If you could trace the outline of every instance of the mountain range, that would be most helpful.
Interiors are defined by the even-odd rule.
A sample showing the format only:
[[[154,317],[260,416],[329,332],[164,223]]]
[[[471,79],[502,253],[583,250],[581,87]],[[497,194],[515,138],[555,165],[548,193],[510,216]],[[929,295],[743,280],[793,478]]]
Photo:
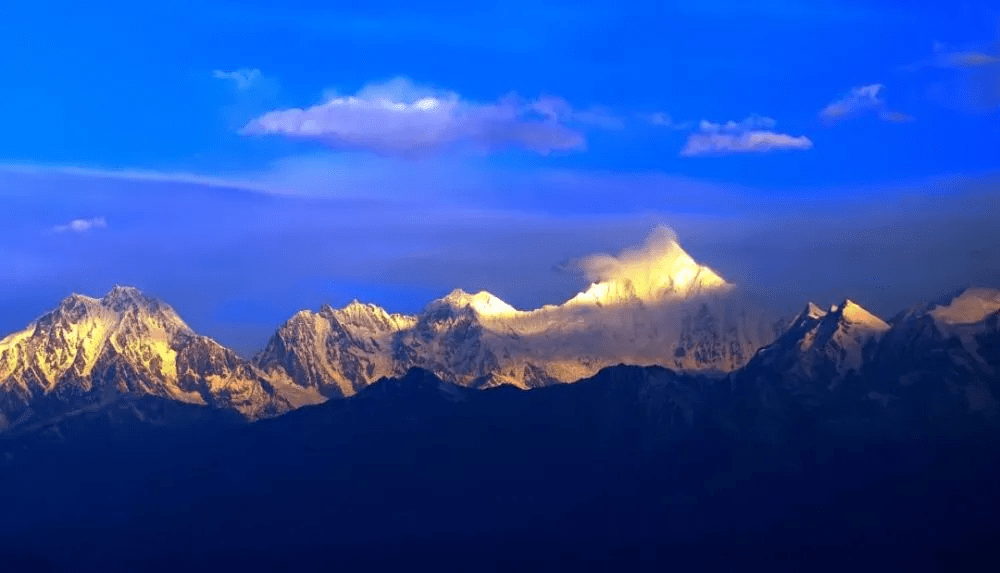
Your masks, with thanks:
[[[152,396],[236,411],[249,421],[277,415],[300,406],[351,395],[383,377],[400,376],[413,367],[421,367],[463,386],[483,388],[509,383],[522,389],[578,380],[612,364],[666,365],[676,369],[721,374],[743,365],[757,348],[773,340],[778,326],[772,315],[744,302],[744,298],[712,270],[698,264],[676,244],[670,244],[651,273],[599,282],[565,303],[528,311],[517,310],[489,293],[469,294],[459,290],[431,303],[417,316],[392,314],[375,305],[353,302],[340,310],[324,305],[318,312],[300,311],[279,328],[262,352],[248,361],[212,340],[194,333],[169,306],[130,287],[116,287],[100,299],[74,294],[25,329],[0,340],[0,428],[31,427],[71,412],[98,407],[126,394]]]
[[[349,396],[382,377],[403,375],[410,367],[422,367],[460,385],[481,388],[505,384],[528,388],[578,380],[612,364],[662,365],[685,371],[725,373],[744,365],[757,348],[774,340],[780,327],[778,319],[762,305],[750,300],[710,269],[697,263],[675,243],[668,243],[658,260],[640,273],[599,281],[564,303],[527,311],[518,310],[486,291],[472,294],[457,290],[431,303],[417,316],[391,314],[376,306],[355,301],[341,310],[325,306],[317,313],[302,311],[284,324],[254,361],[262,370],[278,377],[286,375],[295,382],[329,397]]]
[[[1000,435],[1000,290],[967,287],[884,320],[849,299],[826,309],[809,302],[798,315],[783,321],[677,248],[651,273],[600,280],[566,303],[522,312],[487,293],[452,292],[414,316],[392,314],[370,303],[300,312],[280,327],[264,349],[250,360],[191,330],[170,306],[129,287],[116,287],[99,299],[74,294],[25,329],[0,340],[0,462],[0,556],[6,570],[396,570],[421,566],[439,571],[666,570],[729,570],[750,563],[771,570],[933,570],[970,568],[992,555],[998,535]]]
[[[565,303],[522,312],[487,292],[471,294],[458,290],[430,303],[419,315],[392,314],[378,306],[355,301],[340,310],[324,305],[318,312],[300,311],[279,327],[264,349],[250,360],[191,330],[171,307],[130,287],[116,287],[100,299],[74,294],[23,330],[0,340],[0,428],[20,433],[58,421],[62,416],[105,407],[124,397],[148,396],[229,411],[251,421],[283,414],[298,407],[353,395],[382,378],[399,377],[416,366],[460,386],[479,389],[508,385],[523,389],[573,382],[614,364],[655,365],[711,379],[725,378],[745,390],[752,387],[764,404],[789,402],[808,408],[849,398],[851,403],[877,404],[898,416],[918,393],[941,413],[957,409],[994,416],[998,392],[1000,291],[971,287],[929,304],[919,305],[885,322],[849,299],[825,311],[811,303],[794,319],[783,320],[671,243],[657,262],[642,273],[597,282]]]
[[[655,366],[611,366],[586,379],[525,391],[507,385],[479,390],[448,383],[422,368],[375,382],[355,394],[248,424],[221,411],[165,398],[129,396],[104,408],[66,417],[40,431],[0,440],[0,491],[5,493],[0,520],[0,555],[7,570],[62,571],[331,571],[393,571],[417,567],[441,571],[597,571],[728,570],[749,564],[776,571],[968,570],[990,560],[995,552],[1000,448],[995,422],[966,411],[942,425],[917,425],[885,415],[878,400],[852,405],[815,390],[805,404],[756,384],[764,374],[726,379],[681,373]]]

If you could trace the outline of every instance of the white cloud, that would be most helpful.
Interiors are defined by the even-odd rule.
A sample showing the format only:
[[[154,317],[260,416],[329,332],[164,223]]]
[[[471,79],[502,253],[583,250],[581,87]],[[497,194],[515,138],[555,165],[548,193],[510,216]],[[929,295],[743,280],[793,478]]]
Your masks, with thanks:
[[[811,140],[804,136],[795,137],[785,134],[766,131],[755,131],[738,134],[728,133],[696,133],[691,135],[681,152],[681,156],[712,155],[717,155],[737,153],[760,153],[778,150],[807,150],[813,147]]]
[[[52,229],[56,232],[85,232],[93,229],[104,228],[108,227],[105,217],[96,217],[88,219],[75,219],[64,225],[57,225]]]
[[[213,77],[215,78],[235,82],[236,88],[242,92],[250,88],[261,79],[261,73],[259,69],[253,68],[241,68],[233,71],[213,70]]]
[[[488,152],[507,147],[519,147],[542,153],[583,149],[585,145],[584,135],[566,124],[570,122],[597,121],[598,116],[575,113],[563,99],[547,97],[527,103],[511,95],[494,103],[481,104],[463,100],[456,93],[437,91],[419,87],[405,79],[399,78],[386,83],[370,85],[352,96],[331,96],[326,102],[309,108],[276,110],[254,119],[240,131],[245,135],[277,135],[318,141],[336,149],[369,151],[382,155],[418,156],[432,154],[464,143]]]
[[[880,120],[898,123],[913,120],[911,116],[898,112],[889,110],[884,100],[881,96],[884,89],[883,84],[873,84],[853,88],[841,98],[831,103],[821,110],[819,114],[820,118],[829,123],[833,123],[873,112]]]
[[[812,141],[805,136],[793,136],[772,131],[776,124],[775,120],[761,116],[753,115],[739,122],[731,121],[724,123],[717,123],[706,120],[701,120],[697,131],[691,134],[680,154],[682,156],[719,155],[741,153],[762,153],[779,150],[807,150],[813,147]]]

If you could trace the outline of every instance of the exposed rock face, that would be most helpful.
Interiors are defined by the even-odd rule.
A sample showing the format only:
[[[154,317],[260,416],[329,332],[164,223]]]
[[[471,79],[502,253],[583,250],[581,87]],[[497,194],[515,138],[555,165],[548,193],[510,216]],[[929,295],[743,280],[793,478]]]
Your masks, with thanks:
[[[486,291],[472,294],[457,290],[431,303],[417,316],[393,315],[378,307],[355,302],[338,311],[325,306],[318,314],[303,310],[283,325],[254,363],[269,372],[287,372],[292,380],[330,396],[348,396],[384,376],[399,376],[412,367],[424,368],[460,385],[483,388],[507,383],[526,389],[593,376],[602,367],[622,363],[665,366],[679,370],[723,374],[743,366],[759,348],[777,337],[775,317],[744,297],[709,268],[699,265],[673,241],[668,241],[641,263],[618,263],[642,268],[624,268],[564,303],[527,311],[518,310]]]
[[[751,415],[763,420],[797,419],[805,423],[857,424],[920,421],[945,427],[971,413],[984,419],[997,417],[1000,392],[1000,291],[975,288],[905,311],[888,323],[848,299],[826,311],[811,303],[784,328],[708,270],[674,252],[669,259],[680,266],[637,284],[621,277],[597,284],[564,304],[521,312],[491,294],[456,291],[429,304],[418,316],[391,314],[376,306],[355,301],[340,310],[325,306],[318,312],[301,311],[281,327],[253,362],[190,329],[168,305],[128,287],[117,287],[100,299],[73,294],[26,329],[0,340],[0,431],[35,427],[83,412],[93,412],[128,399],[130,412],[164,400],[236,413],[247,421],[277,415],[299,406],[356,394],[380,379],[398,377],[416,367],[459,386],[481,389],[507,384],[526,389],[578,381],[616,364],[659,365],[687,378],[674,406],[682,417],[695,415],[681,403],[714,404],[734,416]]]
[[[942,428],[953,427],[972,413],[983,419],[996,419],[1000,390],[1000,330],[1000,291],[985,289],[967,289],[944,300],[901,313],[888,324],[849,300],[826,313],[811,303],[776,342],[761,349],[745,367],[732,375],[733,386],[741,392],[756,396],[763,408],[787,413],[791,408],[814,418],[824,412],[844,423],[856,423],[863,418],[881,423],[910,421]]]
[[[957,411],[995,412],[1000,391],[1000,363],[997,359],[997,343],[1000,338],[997,321],[1000,310],[1000,290],[969,288],[936,302],[903,313],[892,320],[893,326],[877,350],[868,371],[873,384],[878,384],[876,391],[887,400],[903,405],[910,401],[905,397],[919,395],[936,412],[932,415],[948,416]],[[910,411],[907,415],[924,415]]]
[[[76,410],[99,407],[125,396],[151,396],[236,411],[249,420],[274,415],[291,409],[297,400],[283,397],[278,389],[283,385],[270,382],[250,363],[209,338],[195,334],[168,305],[129,287],[116,287],[101,299],[73,295],[24,330],[0,340],[0,426],[7,428],[41,422]]]
[[[376,306],[355,301],[340,310],[325,306],[317,313],[306,311],[299,312],[279,328],[262,353],[254,360],[258,366],[272,375],[279,376],[285,374],[297,385],[322,392],[326,396],[340,396],[351,395],[369,382],[395,373],[395,366],[392,360],[394,337],[397,333],[413,327],[417,322],[413,317],[391,314]]]

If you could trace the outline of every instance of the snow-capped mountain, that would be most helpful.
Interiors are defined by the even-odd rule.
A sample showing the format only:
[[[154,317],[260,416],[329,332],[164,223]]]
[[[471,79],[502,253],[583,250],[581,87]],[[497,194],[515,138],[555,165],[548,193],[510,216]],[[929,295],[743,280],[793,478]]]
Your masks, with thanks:
[[[281,326],[254,362],[274,379],[284,379],[301,387],[321,391],[328,396],[350,396],[370,381],[395,374],[396,370],[392,357],[394,338],[399,332],[413,327],[417,323],[414,317],[391,314],[376,306],[355,301],[341,309],[334,309],[325,304],[317,313],[302,310]]]
[[[850,417],[858,406],[870,417],[923,418],[927,412],[946,419],[968,412],[995,413],[1000,392],[1000,290],[969,288],[931,304],[915,307],[886,322],[848,299],[826,311],[811,303],[793,320],[779,328],[771,316],[710,270],[674,253],[671,266],[637,279],[622,275],[597,282],[565,303],[521,311],[486,292],[471,294],[458,290],[432,302],[417,316],[391,314],[376,306],[355,301],[343,308],[299,312],[276,332],[265,349],[251,362],[188,327],[170,306],[128,287],[116,287],[101,299],[74,294],[22,331],[0,340],[0,430],[31,427],[79,412],[98,410],[122,400],[146,397],[233,411],[250,420],[276,415],[302,405],[355,394],[380,379],[396,377],[418,367],[460,386],[483,388],[504,384],[530,388],[581,380],[615,364],[657,365],[719,381],[728,372],[726,385],[738,391],[729,400],[784,413],[822,408]]]
[[[812,380],[823,380],[831,387],[848,376],[859,374],[866,356],[870,356],[879,340],[891,328],[887,323],[851,300],[846,300],[825,312],[811,301],[793,321],[785,333],[773,344],[761,349],[754,358],[753,365],[781,372],[784,376]]]
[[[765,408],[786,409],[791,403],[809,410],[825,408],[844,418],[857,417],[864,410],[867,417],[949,424],[969,413],[995,414],[1000,393],[1000,290],[969,288],[928,305],[922,305],[900,314],[887,323],[849,300],[827,312],[810,303],[776,342],[761,349],[745,367],[732,375],[734,387],[756,394]]]
[[[317,313],[301,311],[281,327],[254,363],[275,377],[287,372],[289,379],[328,396],[347,396],[385,376],[399,376],[412,367],[421,367],[462,386],[487,387],[506,383],[525,388],[578,380],[593,375],[604,366],[622,363],[666,366],[678,370],[718,373],[733,371],[747,362],[757,349],[776,338],[775,317],[744,296],[712,270],[695,262],[673,239],[657,245],[659,250],[640,262],[617,261],[612,273],[561,305],[549,305],[533,310],[519,310],[487,292],[472,294],[457,290],[431,303],[417,316],[394,315],[375,305],[353,303],[338,311],[326,306]]]
[[[879,342],[890,328],[887,323],[851,300],[845,300],[825,311],[810,301],[775,342],[760,349],[745,367],[732,375],[734,388],[747,404],[758,404],[771,416],[777,413],[787,414],[803,407],[807,410],[828,409],[858,401],[864,397],[862,378],[866,366],[875,352]]]
[[[300,388],[269,381],[251,364],[209,338],[195,334],[171,307],[130,287],[116,287],[100,299],[74,294],[25,329],[0,340],[0,430],[44,421],[83,409],[99,408],[124,396],[149,396],[237,411],[249,420],[277,414],[309,399]]]
[[[888,402],[899,401],[908,395],[921,394],[938,397],[931,402],[943,410],[952,409],[979,411],[993,411],[997,409],[997,399],[1000,395],[1000,335],[997,322],[1000,317],[1000,290],[980,288],[966,288],[941,300],[906,311],[892,319],[892,327],[879,347],[869,369],[869,377],[879,384],[875,395]]]
[[[609,262],[600,258],[590,260],[589,266],[597,267],[595,272],[604,279],[591,285],[588,289],[569,300],[566,305],[592,305],[601,306],[626,304],[638,302],[655,302],[690,298],[698,295],[730,291],[733,287],[711,269],[698,263],[682,248],[674,237],[669,235],[653,234],[646,248],[653,252],[645,253],[641,256],[627,256]]]

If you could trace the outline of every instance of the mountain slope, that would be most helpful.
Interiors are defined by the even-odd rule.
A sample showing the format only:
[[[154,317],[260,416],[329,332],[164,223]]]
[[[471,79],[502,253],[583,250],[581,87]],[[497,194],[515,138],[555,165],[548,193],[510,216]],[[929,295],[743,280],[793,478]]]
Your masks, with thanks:
[[[783,376],[801,381],[810,380],[822,381],[824,385],[832,387],[845,378],[860,373],[863,365],[879,340],[891,328],[888,324],[852,301],[846,300],[826,312],[811,303],[794,319],[785,333],[774,343],[761,349],[748,366],[748,370],[759,368],[780,372]]]
[[[150,396],[219,409],[235,410],[249,420],[285,412],[294,404],[276,390],[280,385],[271,383],[251,364],[209,338],[195,334],[169,306],[130,287],[116,287],[100,299],[73,294],[24,330],[0,340],[0,428],[12,429],[16,427],[40,423],[77,410],[98,408],[126,396]]]
[[[420,367],[461,385],[482,388],[505,384],[529,388],[576,380],[595,374],[600,368],[619,363],[665,366],[683,371],[725,373],[744,365],[758,348],[774,340],[776,319],[757,301],[750,301],[708,267],[699,265],[673,240],[657,243],[658,250],[641,261],[616,261],[613,273],[561,305],[549,305],[534,310],[520,311],[486,291],[473,294],[458,290],[430,303],[418,316],[393,315],[376,306],[353,303],[338,311],[325,306],[319,313],[301,311],[281,327],[254,363],[277,376],[284,371],[292,380],[330,396],[348,396],[384,376],[400,375],[412,367]]]
[[[968,288],[933,303],[917,307],[900,314],[892,320],[893,326],[880,345],[869,366],[868,376],[876,385],[880,399],[903,406],[918,396],[932,408],[934,415],[947,419],[968,411],[992,415],[997,413],[1000,390],[1000,357],[997,353],[1000,330],[997,323],[1000,310],[1000,291],[994,289]],[[924,416],[926,412],[906,411],[907,416]]]
[[[1000,291],[985,289],[966,289],[934,303],[918,306],[893,318],[890,325],[849,300],[827,312],[811,304],[792,322],[785,334],[774,343],[761,349],[746,367],[732,374],[733,385],[771,411],[815,421],[857,425],[863,421],[911,428],[929,424],[939,431],[958,431],[972,420],[997,422],[997,398],[1000,394],[1000,329]]]
[[[571,565],[580,570],[730,570],[750,562],[776,570],[841,571],[845,568],[926,570],[954,564],[956,550],[987,558],[993,550],[998,507],[996,434],[956,440],[870,434],[858,438],[784,425],[785,441],[750,439],[729,430],[725,414],[735,397],[722,382],[662,368],[610,367],[580,382],[526,391],[505,387],[477,391],[447,383],[427,371],[413,370],[400,379],[382,379],[347,400],[333,400],[254,424],[204,430],[156,441],[155,456],[140,443],[8,465],[0,473],[0,490],[14,492],[0,516],[0,556],[5,545],[53,558],[65,570],[304,570],[397,570],[408,567],[455,571],[553,571]]]
[[[339,396],[352,395],[369,381],[394,374],[395,366],[392,360],[393,336],[417,323],[415,318],[402,315],[390,314],[379,307],[355,301],[342,309],[334,309],[325,304],[318,313],[302,310],[278,329],[265,348],[255,359],[255,364],[275,378],[286,377],[290,383],[320,392],[326,396]]]

